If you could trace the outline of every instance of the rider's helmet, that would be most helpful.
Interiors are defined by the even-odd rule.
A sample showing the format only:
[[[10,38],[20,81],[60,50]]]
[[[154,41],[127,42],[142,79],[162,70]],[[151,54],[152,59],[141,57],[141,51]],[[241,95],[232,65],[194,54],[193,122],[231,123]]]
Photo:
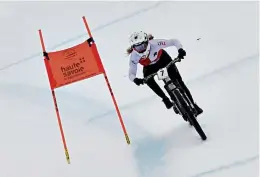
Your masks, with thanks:
[[[149,39],[148,35],[144,32],[142,31],[138,31],[140,32],[136,32],[132,33],[132,34],[129,39],[130,44],[133,50],[134,50],[140,54],[142,54],[146,55],[150,49]]]

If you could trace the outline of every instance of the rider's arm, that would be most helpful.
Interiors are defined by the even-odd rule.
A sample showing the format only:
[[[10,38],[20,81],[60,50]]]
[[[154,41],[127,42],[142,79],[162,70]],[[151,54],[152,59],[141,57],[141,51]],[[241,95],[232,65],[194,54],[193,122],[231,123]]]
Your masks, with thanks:
[[[184,48],[183,47],[179,40],[175,39],[167,39],[169,40],[165,39],[154,39],[153,42],[161,48],[166,48],[171,46],[175,46],[177,49],[178,51],[180,48]]]
[[[132,82],[136,77],[137,69],[137,64],[135,63],[133,63],[135,62],[130,59],[129,64],[129,78]]]

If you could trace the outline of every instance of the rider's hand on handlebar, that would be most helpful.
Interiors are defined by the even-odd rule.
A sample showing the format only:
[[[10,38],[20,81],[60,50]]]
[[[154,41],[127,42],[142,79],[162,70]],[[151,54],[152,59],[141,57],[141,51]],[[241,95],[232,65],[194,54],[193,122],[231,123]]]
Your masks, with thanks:
[[[183,59],[184,59],[184,56],[186,56],[186,51],[184,49],[180,48],[178,51],[178,58]]]
[[[144,80],[139,78],[136,78],[132,81],[138,86],[142,84],[144,84]]]

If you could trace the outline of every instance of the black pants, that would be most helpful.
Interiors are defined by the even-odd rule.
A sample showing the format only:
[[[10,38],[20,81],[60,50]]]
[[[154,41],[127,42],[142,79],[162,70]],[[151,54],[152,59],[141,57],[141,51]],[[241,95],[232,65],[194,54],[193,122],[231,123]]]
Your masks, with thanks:
[[[160,69],[164,67],[172,61],[172,59],[169,55],[165,50],[162,50],[162,53],[160,58],[157,62],[157,63],[143,67],[143,76],[145,77],[156,72]],[[193,104],[194,102],[194,101],[191,94],[189,90],[183,81],[181,76],[175,64],[173,64],[168,68],[168,72],[169,76],[173,81],[177,80],[181,86],[184,90],[184,91],[192,102]],[[162,99],[166,97],[165,93],[163,91],[153,78],[151,78],[147,83],[147,84],[158,96],[162,98]]]

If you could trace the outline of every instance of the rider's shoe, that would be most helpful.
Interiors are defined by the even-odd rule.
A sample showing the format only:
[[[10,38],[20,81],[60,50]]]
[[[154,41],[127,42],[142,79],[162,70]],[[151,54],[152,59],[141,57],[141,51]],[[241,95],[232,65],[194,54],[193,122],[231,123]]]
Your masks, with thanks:
[[[165,105],[167,109],[169,109],[173,107],[173,104],[168,97],[163,98],[162,100]]]
[[[201,109],[195,102],[194,106],[197,112],[197,115],[195,116],[197,116],[203,113],[203,109]]]

